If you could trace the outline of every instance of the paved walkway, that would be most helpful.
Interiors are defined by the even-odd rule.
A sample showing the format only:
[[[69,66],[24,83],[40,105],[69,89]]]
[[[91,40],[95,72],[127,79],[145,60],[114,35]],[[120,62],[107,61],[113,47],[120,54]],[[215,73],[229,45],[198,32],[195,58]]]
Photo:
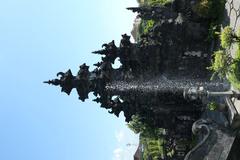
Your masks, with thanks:
[[[225,6],[227,11],[227,14],[229,18],[230,22],[229,22],[231,27],[236,31],[237,31],[240,25],[240,0],[227,0],[227,2]]]
[[[224,25],[229,25],[233,28],[235,32],[239,32],[240,30],[240,0],[227,0],[227,2],[225,6],[227,12],[226,12]],[[240,100],[234,99],[233,98],[233,102],[238,112],[240,113]],[[231,48],[230,52],[234,58],[237,49],[237,45],[235,43]]]
[[[235,32],[238,32],[240,28],[240,0],[227,0],[225,7],[227,12],[225,14],[224,23],[223,21],[224,25],[224,26],[229,25],[233,28]],[[234,56],[236,52],[237,48],[236,44],[234,44],[231,48],[231,52],[232,56]]]

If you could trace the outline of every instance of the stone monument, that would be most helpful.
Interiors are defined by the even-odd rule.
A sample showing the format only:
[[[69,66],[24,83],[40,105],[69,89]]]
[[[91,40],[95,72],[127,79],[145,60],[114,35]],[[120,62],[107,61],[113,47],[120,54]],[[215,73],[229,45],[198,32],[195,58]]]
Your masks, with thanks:
[[[206,120],[198,121],[202,116],[206,109],[206,105],[200,98],[193,98],[190,100],[184,96],[185,90],[200,84],[209,83],[210,73],[206,68],[210,65],[210,59],[213,48],[213,44],[206,41],[208,34],[209,21],[197,16],[191,6],[196,0],[176,0],[164,6],[148,7],[133,7],[128,9],[138,13],[138,16],[143,19],[152,19],[157,22],[152,29],[148,33],[141,36],[141,41],[136,43],[131,43],[129,35],[123,34],[119,45],[117,47],[114,41],[102,45],[102,49],[92,52],[101,56],[101,60],[93,65],[97,67],[91,71],[85,63],[80,66],[79,71],[76,75],[72,74],[71,70],[64,72],[60,72],[56,75],[60,78],[47,81],[44,83],[60,86],[62,91],[69,95],[73,89],[76,89],[80,100],[85,101],[91,91],[97,97],[93,101],[100,103],[100,107],[107,109],[109,113],[113,114],[118,117],[122,111],[127,122],[131,121],[133,115],[140,115],[142,121],[151,126],[160,128],[164,128],[168,130],[168,140],[175,141],[179,139],[187,140],[192,138],[192,125],[195,134],[200,130],[209,134],[211,130],[217,130],[213,132],[217,137],[221,136],[228,140],[229,144],[233,144],[235,138],[232,133],[224,134],[219,126]],[[211,153],[211,149],[201,150],[202,146],[191,151],[190,144],[184,146],[180,147],[175,146],[175,153],[171,158],[166,155],[165,159],[170,159],[179,160],[184,158],[198,160],[191,157],[196,157],[195,153],[202,155],[202,159]],[[115,70],[112,66],[118,57],[122,65]],[[227,148],[226,155],[230,152],[231,147]],[[207,137],[202,145],[206,145]],[[225,155],[222,160],[228,158]],[[203,142],[199,140],[200,146]],[[216,139],[215,144],[219,143]],[[205,124],[210,124],[210,130],[208,125]]]

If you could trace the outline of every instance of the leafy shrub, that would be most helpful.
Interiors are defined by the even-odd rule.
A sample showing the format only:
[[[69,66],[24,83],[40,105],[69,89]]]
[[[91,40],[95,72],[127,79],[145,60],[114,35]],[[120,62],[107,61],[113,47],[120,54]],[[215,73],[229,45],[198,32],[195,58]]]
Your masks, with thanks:
[[[164,129],[160,128],[155,128],[146,124],[147,123],[142,122],[140,116],[136,115],[134,115],[133,117],[132,115],[132,120],[127,124],[130,129],[135,133],[137,134],[139,133],[144,137],[157,138],[163,135],[164,131]]]
[[[138,31],[139,35],[146,34],[154,27],[155,23],[155,21],[153,20],[141,20],[141,21]]]
[[[128,124],[128,127],[135,133],[140,133],[140,141],[144,146],[143,158],[146,159],[149,157],[155,158],[156,160],[161,157],[161,156],[163,153],[163,142],[165,141],[163,137],[160,135],[162,135],[164,130],[160,128],[153,128],[146,124],[141,121],[141,117],[137,115],[133,116],[132,117],[132,122],[131,120]]]
[[[225,48],[229,48],[233,42],[234,38],[235,36],[236,38],[236,36],[233,30],[230,26],[225,27],[223,30],[222,30],[220,38],[222,47]]]
[[[146,34],[147,33],[152,29],[155,24],[156,23],[152,20],[147,20],[145,23],[144,33]]]
[[[211,70],[220,77],[222,77],[222,78],[226,76],[228,70],[227,61],[227,56],[225,52],[221,50],[214,52],[213,57],[214,55],[214,59],[212,63],[212,66],[207,69],[210,69]]]
[[[149,32],[149,30],[151,30],[155,24],[155,21],[151,20],[141,20],[138,31],[139,38],[142,34],[145,34]],[[173,1],[171,0],[143,0],[145,1],[138,0],[139,3],[142,7],[142,5],[151,6],[155,6],[164,5],[168,3],[170,3]]]
[[[221,45],[225,46],[224,45],[229,47],[231,44],[232,43],[237,42],[238,47],[235,56],[235,58],[233,59],[231,64],[227,66],[228,70],[227,77],[229,81],[235,88],[240,89],[240,35],[240,29],[238,33],[239,34],[234,33],[231,27],[227,26],[229,27],[225,27],[221,35],[221,43],[224,43]]]

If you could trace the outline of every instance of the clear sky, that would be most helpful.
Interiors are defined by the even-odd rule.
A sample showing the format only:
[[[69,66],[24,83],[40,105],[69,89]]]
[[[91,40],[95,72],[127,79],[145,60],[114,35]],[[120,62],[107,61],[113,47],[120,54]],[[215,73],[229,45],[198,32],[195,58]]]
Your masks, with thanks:
[[[126,147],[127,143],[137,144],[137,138],[126,127],[123,117],[117,118],[113,115],[109,114],[106,110],[99,107],[99,105],[88,100],[84,103],[80,102],[75,92],[70,96],[60,92],[60,88],[46,85],[41,82],[55,77],[57,72],[71,69],[74,74],[78,71],[79,65],[85,62],[90,65],[100,60],[99,56],[91,54],[92,51],[100,49],[102,44],[115,39],[118,45],[122,33],[130,33],[135,15],[124,8],[130,6],[137,6],[136,0],[91,0],[87,1],[79,0],[0,0],[0,98],[0,160],[131,160],[133,152],[136,147]]]

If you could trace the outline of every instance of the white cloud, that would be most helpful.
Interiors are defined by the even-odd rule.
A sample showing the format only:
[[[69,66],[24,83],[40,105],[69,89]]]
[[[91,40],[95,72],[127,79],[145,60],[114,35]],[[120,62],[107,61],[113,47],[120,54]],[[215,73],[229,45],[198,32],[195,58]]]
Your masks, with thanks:
[[[113,152],[113,160],[129,160],[133,159],[133,156],[137,148],[138,142],[138,135],[134,134],[133,132],[126,128],[123,128],[115,132],[115,136],[117,141],[117,146],[115,150]],[[132,144],[129,146],[127,146],[127,144]]]
[[[120,143],[124,142],[126,138],[126,134],[124,130],[120,130],[116,132],[115,135],[116,138],[119,143]]]
[[[124,154],[124,152],[122,148],[118,148],[114,150],[113,153],[114,155],[113,160],[123,160]]]
[[[129,160],[133,159],[133,156],[135,152],[136,151],[131,149],[125,148],[126,149],[120,148],[118,148],[114,150],[113,153],[114,155],[113,160]]]

